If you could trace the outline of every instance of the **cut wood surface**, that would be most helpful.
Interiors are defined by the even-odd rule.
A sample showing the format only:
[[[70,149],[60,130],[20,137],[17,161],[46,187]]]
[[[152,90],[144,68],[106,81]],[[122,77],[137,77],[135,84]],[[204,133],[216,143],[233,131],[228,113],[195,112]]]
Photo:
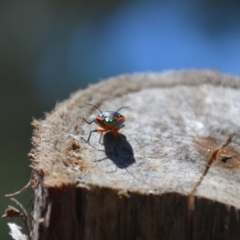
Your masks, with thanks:
[[[139,239],[240,239],[240,125],[240,78],[221,74],[215,71],[171,71],[158,74],[152,73],[124,75],[106,80],[75,93],[67,100],[59,104],[45,119],[33,122],[35,129],[33,139],[34,147],[29,155],[34,171],[32,185],[34,190],[33,231],[33,239],[87,239],[91,240],[104,239]],[[114,153],[114,148],[118,141],[110,132],[103,135],[103,144],[99,143],[100,134],[93,132],[89,144],[85,142],[91,130],[97,127],[95,123],[88,125],[82,118],[89,120],[97,116],[99,111],[86,103],[96,104],[102,111],[115,111],[123,106],[130,106],[119,111],[126,118],[125,127],[119,131],[127,138],[126,142],[122,140]]]

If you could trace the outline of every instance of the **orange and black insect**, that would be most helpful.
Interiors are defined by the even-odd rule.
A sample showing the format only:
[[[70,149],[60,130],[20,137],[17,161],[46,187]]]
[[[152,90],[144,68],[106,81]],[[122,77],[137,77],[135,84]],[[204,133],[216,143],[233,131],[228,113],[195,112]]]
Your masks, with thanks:
[[[90,105],[94,107],[100,111],[100,114],[96,116],[96,118],[90,121],[87,121],[84,117],[83,119],[86,123],[91,124],[94,122],[95,123],[102,128],[98,129],[95,129],[90,132],[87,140],[84,141],[89,142],[91,137],[91,135],[93,132],[97,132],[102,133],[110,131],[117,137],[120,139],[123,137],[125,139],[126,139],[125,136],[120,133],[119,132],[120,129],[126,125],[124,125],[125,119],[125,117],[119,113],[120,110],[124,108],[129,108],[127,107],[122,107],[120,108],[116,111],[106,111],[102,112],[97,106],[89,103],[85,103],[88,105]],[[118,145],[117,143],[116,146],[115,145],[114,150],[117,156],[116,150],[115,150]]]

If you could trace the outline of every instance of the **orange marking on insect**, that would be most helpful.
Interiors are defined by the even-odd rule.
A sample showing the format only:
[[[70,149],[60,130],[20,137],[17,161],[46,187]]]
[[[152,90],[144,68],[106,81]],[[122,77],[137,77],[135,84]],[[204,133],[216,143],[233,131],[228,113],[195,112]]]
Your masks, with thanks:
[[[96,116],[96,118],[90,121],[87,121],[87,120],[83,118],[83,119],[86,123],[90,124],[94,122],[95,123],[100,127],[102,128],[98,129],[95,129],[90,132],[87,140],[84,141],[89,142],[91,137],[92,132],[97,132],[101,133],[105,132],[110,131],[116,136],[122,136],[122,134],[118,132],[123,126],[124,128],[125,117],[118,112],[119,111],[123,108],[128,108],[126,107],[122,107],[120,108],[116,111],[106,111],[102,112],[98,107],[92,104],[87,103],[87,105],[91,105],[93,106],[100,111],[100,114]]]

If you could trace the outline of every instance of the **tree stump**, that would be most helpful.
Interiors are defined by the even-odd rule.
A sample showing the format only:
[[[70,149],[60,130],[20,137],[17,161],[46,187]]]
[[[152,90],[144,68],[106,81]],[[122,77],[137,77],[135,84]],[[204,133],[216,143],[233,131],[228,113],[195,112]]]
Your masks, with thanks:
[[[153,73],[124,75],[104,81],[77,92],[64,102],[57,104],[56,108],[42,120],[32,122],[35,128],[33,139],[34,147],[28,156],[32,162],[33,173],[32,186],[34,193],[33,228],[32,239],[65,240],[73,239],[96,240],[101,239],[108,240],[188,239],[240,239],[240,136],[239,132],[240,108],[240,78],[221,74],[215,71],[191,71],[170,71],[159,74]],[[99,134],[93,132],[89,144],[85,140],[91,130],[97,127],[94,123],[89,126],[82,118],[89,120],[98,116],[99,110],[85,103],[93,104],[103,111],[115,111],[123,106],[130,106],[119,111],[126,117],[125,127],[120,132],[126,136],[126,140],[119,141],[110,131],[103,136],[103,143],[99,143]],[[115,152],[114,147],[119,143]]]

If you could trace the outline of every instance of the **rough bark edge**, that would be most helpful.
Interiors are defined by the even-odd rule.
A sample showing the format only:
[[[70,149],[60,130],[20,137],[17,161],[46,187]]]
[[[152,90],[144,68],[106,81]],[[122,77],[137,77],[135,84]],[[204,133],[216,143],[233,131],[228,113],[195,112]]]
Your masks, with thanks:
[[[45,135],[48,129],[48,126],[58,119],[58,125],[60,125],[66,121],[66,112],[70,111],[74,108],[81,108],[85,107],[85,103],[89,101],[94,97],[94,103],[98,104],[106,99],[110,100],[127,93],[132,93],[143,89],[161,87],[161,88],[177,86],[177,85],[194,86],[204,84],[219,85],[240,89],[240,82],[238,77],[221,74],[215,71],[204,70],[206,71],[187,70],[189,71],[169,71],[161,73],[148,73],[142,74],[122,75],[117,77],[111,78],[97,84],[91,85],[85,90],[81,90],[75,93],[67,100],[57,104],[55,108],[50,114],[46,114],[45,120],[38,121],[34,120],[33,124],[35,128],[32,141],[34,147],[29,155],[30,159],[32,162],[32,167],[38,171],[42,171],[45,170],[45,180],[47,175],[50,176],[52,164],[51,159],[54,158],[61,161],[65,160],[61,158],[62,152],[56,151],[55,155],[52,153],[56,150],[55,143],[56,139],[44,145],[41,139],[46,139]],[[71,184],[75,181],[66,171],[62,171],[61,174],[62,179],[52,180],[47,183],[53,186],[67,183]],[[70,141],[65,135],[63,141],[65,142],[69,141],[69,146],[71,145]]]

